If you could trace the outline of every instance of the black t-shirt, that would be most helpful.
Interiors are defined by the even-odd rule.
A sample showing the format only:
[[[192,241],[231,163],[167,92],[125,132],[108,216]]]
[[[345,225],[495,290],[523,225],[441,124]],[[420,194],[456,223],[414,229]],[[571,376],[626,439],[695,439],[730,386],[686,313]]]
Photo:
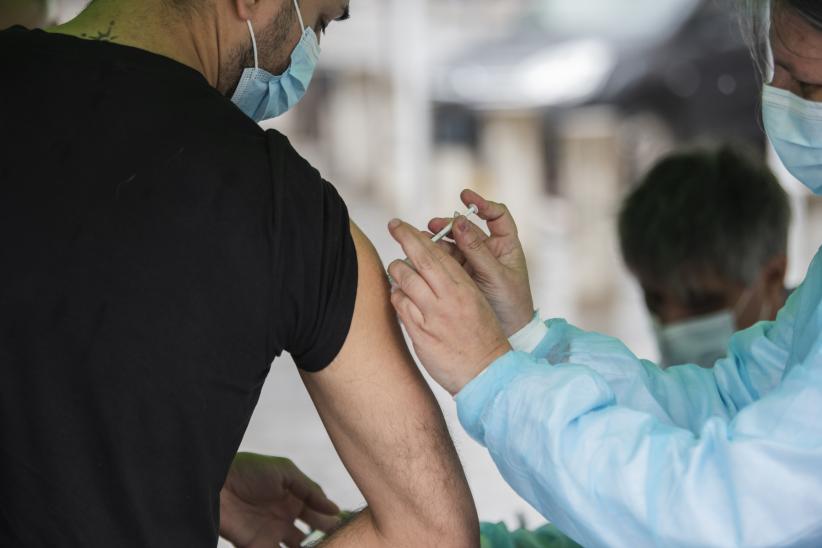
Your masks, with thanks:
[[[195,71],[169,59],[134,48],[15,28],[0,32],[0,464],[0,546],[215,546],[219,519],[219,492],[274,357],[288,350],[302,369],[317,372],[334,359],[348,333],[356,294],[357,266],[346,207],[334,189],[277,132],[261,130]]]

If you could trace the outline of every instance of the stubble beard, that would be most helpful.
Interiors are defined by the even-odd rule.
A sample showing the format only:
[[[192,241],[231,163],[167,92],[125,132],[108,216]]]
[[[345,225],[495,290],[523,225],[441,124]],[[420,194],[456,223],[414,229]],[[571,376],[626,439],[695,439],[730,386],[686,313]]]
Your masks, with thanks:
[[[260,68],[276,75],[281,74],[288,68],[293,47],[291,41],[293,34],[299,26],[293,4],[287,0],[278,15],[267,25],[254,29],[257,43]],[[220,70],[217,86],[218,91],[228,97],[233,96],[245,68],[254,68],[254,55],[250,34],[246,45],[235,48],[228,56]]]

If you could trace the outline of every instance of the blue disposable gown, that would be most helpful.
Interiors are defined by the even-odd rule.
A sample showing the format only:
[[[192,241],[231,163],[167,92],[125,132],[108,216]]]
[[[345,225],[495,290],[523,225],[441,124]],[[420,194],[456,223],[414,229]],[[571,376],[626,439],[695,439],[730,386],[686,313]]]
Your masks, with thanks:
[[[619,340],[577,329],[559,319],[547,322],[547,334],[533,353],[512,352],[500,358],[456,396],[460,420],[467,431],[488,449],[503,476],[515,490],[567,534],[584,546],[822,546],[822,253],[820,249],[802,286],[792,295],[775,322],[764,322],[736,334],[729,343],[728,355],[711,370],[688,364],[663,370],[636,357]]]

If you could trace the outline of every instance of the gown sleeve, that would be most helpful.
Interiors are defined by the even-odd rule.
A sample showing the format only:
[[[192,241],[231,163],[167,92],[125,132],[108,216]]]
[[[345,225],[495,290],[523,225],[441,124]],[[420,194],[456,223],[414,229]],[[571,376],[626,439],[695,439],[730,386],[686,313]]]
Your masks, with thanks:
[[[714,416],[730,419],[741,409],[765,395],[778,385],[784,373],[792,343],[796,313],[803,292],[801,287],[791,296],[775,322],[762,322],[733,336],[729,344],[727,355],[710,370],[690,363],[663,370],[650,361],[639,359],[619,340],[605,335],[581,330],[560,319],[545,321],[545,336],[529,354],[549,365],[568,363],[585,366],[597,372],[610,387],[618,404],[651,414],[664,422],[698,432],[706,420]]]
[[[822,421],[817,420],[822,400],[822,261],[818,256],[804,285],[795,293],[775,323],[761,324],[734,337],[727,356],[713,371],[686,365],[662,371],[636,358],[616,340],[580,331],[561,321],[549,322],[548,334],[534,353],[509,352],[457,394],[460,421],[472,437],[487,447],[499,470],[512,487],[569,537],[586,546],[726,546],[821,545],[822,536]]]

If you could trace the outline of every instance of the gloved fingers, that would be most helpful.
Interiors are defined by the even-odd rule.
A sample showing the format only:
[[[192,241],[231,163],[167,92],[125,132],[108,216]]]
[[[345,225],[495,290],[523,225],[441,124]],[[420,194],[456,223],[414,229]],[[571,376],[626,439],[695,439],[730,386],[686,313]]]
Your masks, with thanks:
[[[455,243],[444,240],[441,240],[436,244],[462,266],[464,267],[467,260],[464,255],[459,249]]]
[[[424,317],[418,306],[414,302],[401,288],[396,288],[391,294],[390,300],[401,321],[409,332],[413,339],[416,334],[420,333],[425,322]]]
[[[455,224],[454,236],[456,245],[466,259],[467,264],[471,266],[475,272],[489,279],[493,279],[504,267],[497,258],[489,247],[483,231],[473,223],[463,217],[459,217]]]
[[[459,264],[433,242],[426,235],[410,225],[399,220],[394,220],[389,225],[389,230],[392,236],[401,245],[413,268],[424,280],[437,297],[446,294],[453,289],[456,280],[466,275]],[[409,294],[417,304],[421,304],[417,299],[416,295]],[[408,273],[404,273],[409,280],[413,279]],[[395,281],[401,284],[396,277]]]
[[[472,190],[466,189],[461,194],[461,199],[466,205],[473,204],[477,205],[478,209],[477,215],[487,223],[491,235],[495,237],[512,237],[516,238],[518,234],[518,229],[512,215],[505,204],[493,202],[484,198],[479,194]]]
[[[412,266],[408,264],[408,260],[395,260],[388,266],[388,272],[392,279],[394,284],[392,291],[400,289],[411,298],[413,302],[423,306],[437,298],[433,291],[426,281]]]

